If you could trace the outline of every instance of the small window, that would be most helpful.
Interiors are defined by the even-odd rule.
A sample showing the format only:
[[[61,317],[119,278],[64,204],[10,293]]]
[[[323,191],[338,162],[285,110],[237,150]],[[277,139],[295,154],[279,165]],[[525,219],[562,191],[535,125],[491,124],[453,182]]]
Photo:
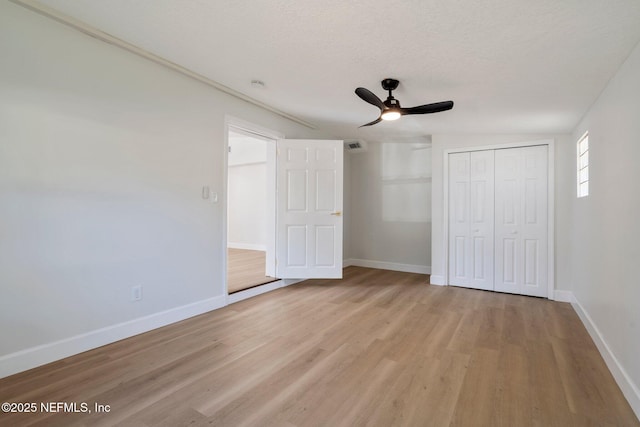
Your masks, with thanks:
[[[577,198],[588,196],[589,192],[589,150],[588,131],[577,141]]]

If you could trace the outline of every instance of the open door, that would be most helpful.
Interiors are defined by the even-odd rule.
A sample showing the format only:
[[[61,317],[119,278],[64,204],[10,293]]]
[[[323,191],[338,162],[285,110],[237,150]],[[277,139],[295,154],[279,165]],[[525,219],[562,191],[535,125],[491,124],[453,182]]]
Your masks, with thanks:
[[[277,214],[276,239],[276,277],[281,278],[301,279],[308,278],[342,278],[343,198],[343,141],[331,140],[289,140],[283,139],[277,141],[277,191],[276,210]]]

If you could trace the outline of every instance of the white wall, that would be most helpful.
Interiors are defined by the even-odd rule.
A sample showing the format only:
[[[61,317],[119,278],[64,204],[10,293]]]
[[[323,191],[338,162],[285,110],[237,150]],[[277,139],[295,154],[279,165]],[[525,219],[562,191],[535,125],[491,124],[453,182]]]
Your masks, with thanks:
[[[120,332],[110,335],[111,340],[140,330],[125,322],[201,301],[209,310],[224,300],[223,265],[223,203],[214,204],[200,198],[204,184],[224,196],[224,121],[226,113],[283,133],[290,138],[328,138],[322,135],[158,65],[76,31],[9,2],[0,2],[0,253],[0,376],[28,366],[31,349],[58,341],[60,352],[51,351],[44,357],[65,356],[67,339],[117,325]],[[130,302],[131,286],[143,285],[143,301]],[[93,345],[103,344],[102,338],[93,341]],[[82,344],[75,351],[86,349]]]
[[[444,180],[444,154],[445,150],[470,147],[500,145],[553,139],[555,143],[555,198],[556,226],[555,243],[556,265],[555,277],[556,289],[570,290],[570,275],[567,258],[567,252],[569,236],[566,224],[568,224],[567,213],[567,207],[569,203],[566,198],[567,187],[574,175],[565,167],[569,154],[570,139],[568,135],[544,135],[540,134],[526,135],[512,135],[504,134],[500,135],[480,134],[457,134],[455,135],[433,135],[432,140],[433,185],[432,192],[432,265],[432,283],[443,284],[444,276],[446,269],[444,253],[445,244],[444,239],[444,232],[446,225],[446,221],[444,217],[444,195],[443,190]]]
[[[640,256],[640,192],[637,187],[640,182],[640,168],[638,164],[640,157],[640,47],[638,45],[572,134],[572,157],[565,165],[574,175],[570,200],[572,205],[571,244],[572,291],[580,306],[588,316],[618,364],[629,383],[624,391],[636,412],[640,414],[640,283],[638,276]],[[575,183],[576,166],[574,142],[587,130],[589,131],[590,193],[588,197],[577,199]],[[615,366],[609,366],[616,375]]]
[[[260,250],[266,250],[267,240],[267,214],[266,210],[267,202],[267,167],[266,162],[243,165],[230,166],[228,177],[228,233],[227,237],[228,247],[234,248]]]
[[[350,211],[350,239],[349,256],[360,265],[428,272],[430,264],[431,214],[431,151],[430,144],[421,141],[414,143],[409,142],[387,143],[369,142],[367,152],[349,154],[351,171],[350,196],[348,203]]]
[[[264,163],[267,161],[267,142],[272,141],[258,136],[250,136],[235,130],[232,127],[229,131],[228,140],[229,145],[228,166],[249,165],[247,164]]]
[[[267,144],[272,143],[263,139],[239,134],[230,130],[229,135],[230,151],[228,157],[228,215],[227,219],[228,229],[227,239],[228,247],[244,249],[266,250],[267,242],[267,174]]]

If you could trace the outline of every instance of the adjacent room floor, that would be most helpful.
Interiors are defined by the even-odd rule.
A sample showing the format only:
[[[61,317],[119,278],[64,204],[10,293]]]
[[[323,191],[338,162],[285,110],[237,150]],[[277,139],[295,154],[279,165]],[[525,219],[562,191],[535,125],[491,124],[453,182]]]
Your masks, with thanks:
[[[227,285],[229,294],[267,283],[272,282],[279,279],[265,275],[266,257],[266,252],[262,251],[229,248],[227,253],[228,255],[228,268]]]
[[[84,402],[111,406],[109,413],[0,413],[1,425],[42,425],[211,426],[405,425],[416,426],[533,426],[640,425],[571,305],[535,298],[451,287],[429,286],[425,275],[348,267],[343,280],[310,280],[255,297],[157,330],[0,380],[0,402]]]

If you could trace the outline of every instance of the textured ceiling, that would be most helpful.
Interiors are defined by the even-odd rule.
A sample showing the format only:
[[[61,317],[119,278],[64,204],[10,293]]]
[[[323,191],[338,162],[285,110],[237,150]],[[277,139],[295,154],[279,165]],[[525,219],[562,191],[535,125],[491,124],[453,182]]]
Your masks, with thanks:
[[[41,3],[265,103],[316,125],[336,137],[372,140],[409,139],[437,133],[565,133],[571,131],[640,39],[640,0],[372,0],[366,1],[324,0],[211,0],[41,0]],[[356,128],[378,117],[378,109],[363,102],[353,93],[356,86],[366,87],[385,99],[379,82],[387,76],[402,81],[394,94],[406,107],[451,99],[456,103],[452,111],[432,115],[404,117],[395,122],[384,122],[369,128]],[[251,87],[252,78],[266,82],[263,90]]]

